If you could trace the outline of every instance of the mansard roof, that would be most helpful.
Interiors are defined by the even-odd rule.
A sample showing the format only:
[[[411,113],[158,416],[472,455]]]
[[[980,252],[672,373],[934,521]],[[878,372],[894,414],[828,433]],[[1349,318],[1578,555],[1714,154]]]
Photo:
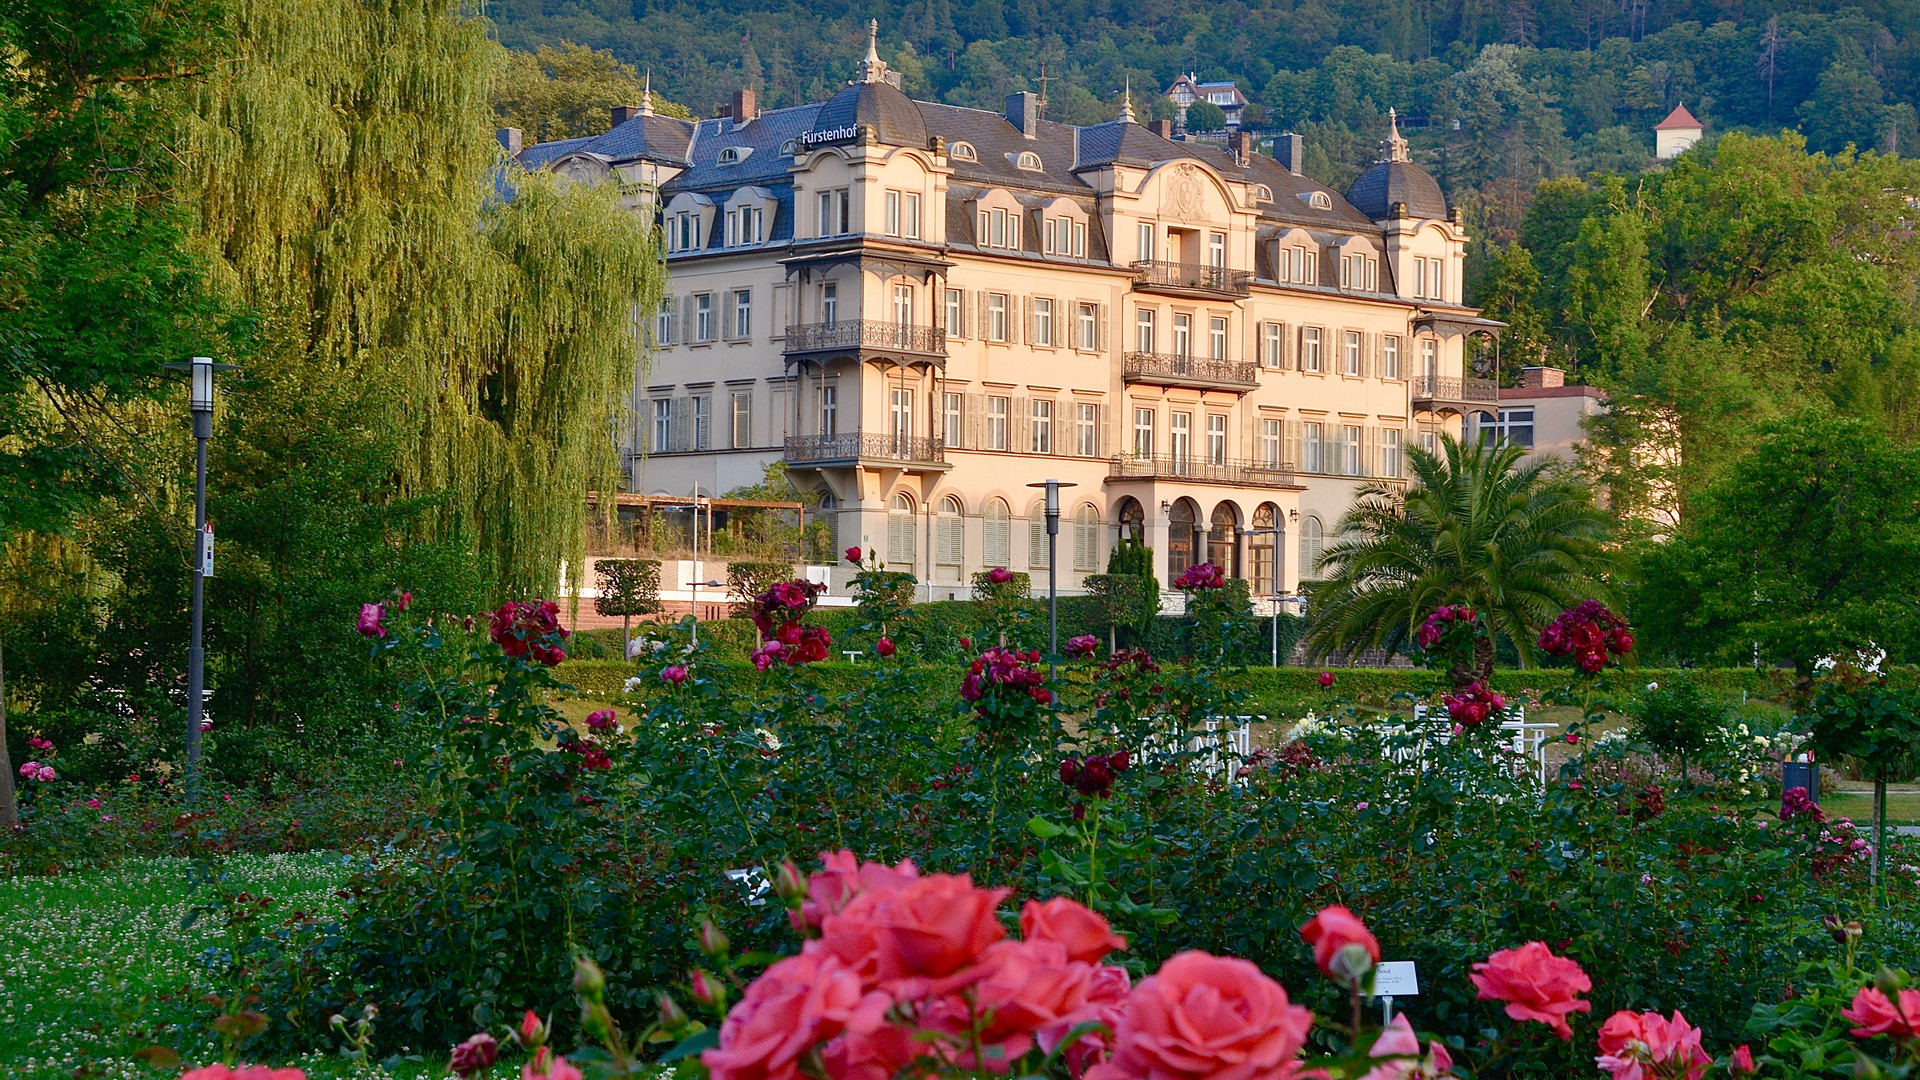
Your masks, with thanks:
[[[850,130],[865,127],[873,129],[875,141],[890,145],[924,148],[930,138],[920,105],[885,79],[850,83],[819,108],[815,130],[827,131]]]

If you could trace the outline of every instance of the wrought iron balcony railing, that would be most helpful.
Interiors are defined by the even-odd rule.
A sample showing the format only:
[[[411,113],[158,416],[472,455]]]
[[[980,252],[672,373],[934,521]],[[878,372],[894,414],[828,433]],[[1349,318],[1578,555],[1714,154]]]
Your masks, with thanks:
[[[1416,376],[1412,381],[1412,396],[1414,400],[1438,401],[1468,403],[1497,403],[1499,399],[1497,382],[1485,379],[1436,376]]]
[[[1136,287],[1152,290],[1244,297],[1248,295],[1253,275],[1251,271],[1234,270],[1221,266],[1145,260],[1132,263]]]
[[[931,437],[917,437],[855,431],[841,434],[790,436],[785,440],[784,459],[792,464],[818,464],[865,461],[885,461],[927,465],[942,465],[946,463],[943,439]]]
[[[1143,479],[1172,480],[1251,487],[1295,487],[1295,473],[1289,463],[1270,464],[1256,461],[1230,460],[1216,462],[1200,457],[1158,456],[1150,457],[1125,455],[1110,459],[1108,480]]]
[[[870,349],[942,357],[946,354],[945,333],[943,328],[870,320],[840,320],[835,322],[798,324],[789,327],[785,336],[784,351],[788,354],[840,350]]]
[[[1251,362],[1217,360],[1172,354],[1130,352],[1124,357],[1123,375],[1124,381],[1154,384],[1251,390],[1257,386],[1257,365]]]

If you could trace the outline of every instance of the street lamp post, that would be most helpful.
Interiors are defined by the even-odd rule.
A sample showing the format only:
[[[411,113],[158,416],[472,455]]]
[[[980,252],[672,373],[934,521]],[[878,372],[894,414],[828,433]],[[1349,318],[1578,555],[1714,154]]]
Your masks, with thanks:
[[[1054,677],[1058,650],[1057,631],[1057,538],[1060,514],[1059,493],[1062,488],[1077,486],[1076,484],[1049,479],[1042,482],[1030,483],[1029,488],[1045,488],[1045,521],[1048,543],[1049,677],[1050,682]]]
[[[206,513],[207,446],[212,434],[215,372],[236,370],[234,365],[214,362],[211,357],[194,357],[190,362],[166,363],[168,369],[188,371],[190,378],[189,401],[196,447],[195,490],[195,530],[191,558],[191,633],[189,653],[185,785],[186,800],[192,804],[197,798],[199,789],[205,682],[203,636],[205,579],[213,574],[213,535]]]

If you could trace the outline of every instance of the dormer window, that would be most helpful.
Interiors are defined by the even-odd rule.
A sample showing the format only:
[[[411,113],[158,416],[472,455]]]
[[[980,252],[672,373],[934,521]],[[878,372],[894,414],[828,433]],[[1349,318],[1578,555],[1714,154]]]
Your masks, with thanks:
[[[669,253],[692,250],[696,247],[697,237],[697,214],[682,212],[667,217],[667,249]]]
[[[951,144],[949,148],[949,156],[956,160],[977,161],[977,152],[971,144],[963,141],[958,141]]]
[[[1296,242],[1277,246],[1274,263],[1276,280],[1282,283],[1302,285],[1316,285],[1318,255],[1317,250],[1303,242]]]
[[[1021,249],[1021,212],[997,208],[978,208],[976,246],[983,248],[993,248],[1017,251]]]
[[[1348,290],[1372,292],[1377,291],[1377,261],[1366,248],[1357,248],[1343,253],[1339,260],[1341,287]]]
[[[1323,191],[1312,191],[1299,194],[1300,199],[1313,209],[1328,210],[1332,208],[1331,198]]]
[[[720,166],[729,166],[741,163],[753,152],[751,147],[727,147],[720,150],[717,161]]]
[[[786,139],[781,146],[780,153],[784,156],[792,156],[796,153],[798,144],[796,139]]]
[[[1252,190],[1252,196],[1255,202],[1271,202],[1273,198],[1271,189],[1265,185],[1255,185]]]
[[[1044,217],[1043,222],[1043,249],[1045,254],[1081,258],[1086,258],[1086,245],[1087,227],[1085,223],[1069,217]]]
[[[1021,170],[1038,172],[1042,170],[1042,162],[1038,155],[1030,151],[1019,153],[1015,158],[1015,166]]]

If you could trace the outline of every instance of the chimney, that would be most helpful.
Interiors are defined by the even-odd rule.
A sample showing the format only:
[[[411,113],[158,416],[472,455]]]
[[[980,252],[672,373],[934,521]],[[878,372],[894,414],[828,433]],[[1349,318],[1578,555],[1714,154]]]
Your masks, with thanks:
[[[1039,99],[1036,94],[1029,92],[1019,92],[1006,97],[1006,119],[1028,139],[1036,138],[1039,119]]]
[[[731,101],[723,101],[714,106],[713,113],[715,119],[730,119],[733,115]]]
[[[1233,137],[1233,145],[1236,158],[1242,167],[1248,165],[1253,154],[1253,136],[1251,132],[1244,130],[1237,130]]]
[[[1171,141],[1173,134],[1173,124],[1171,120],[1164,120],[1156,119],[1151,122],[1150,128],[1154,134],[1163,139]]]
[[[1522,367],[1520,382],[1522,388],[1534,389],[1555,388],[1564,386],[1565,370],[1544,366]]]
[[[496,138],[510,156],[518,158],[523,149],[523,130],[515,127],[499,128],[496,133]]]
[[[1302,175],[1304,154],[1303,139],[1299,134],[1289,132],[1276,136],[1273,142],[1274,157],[1294,175]]]
[[[629,105],[615,105],[610,108],[610,115],[612,126],[617,128],[629,120],[641,114],[641,107]]]
[[[756,94],[752,89],[743,87],[734,92],[731,107],[731,114],[737,126],[757,118]]]

